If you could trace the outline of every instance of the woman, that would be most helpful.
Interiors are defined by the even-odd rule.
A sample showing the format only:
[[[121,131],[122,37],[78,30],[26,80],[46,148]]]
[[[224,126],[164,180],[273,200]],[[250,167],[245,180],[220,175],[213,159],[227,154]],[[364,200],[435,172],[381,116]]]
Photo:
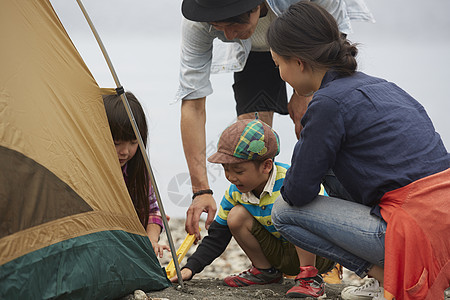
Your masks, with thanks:
[[[356,46],[350,43],[340,34],[335,21],[325,10],[310,2],[301,2],[291,6],[288,10],[271,24],[267,35],[273,59],[279,69],[281,78],[288,82],[300,96],[314,95],[302,120],[303,130],[294,150],[291,165],[272,214],[275,226],[288,240],[305,250],[303,262],[306,271],[296,276],[301,285],[296,288],[299,295],[309,295],[315,277],[311,252],[338,262],[362,277],[368,274],[384,284],[386,299],[442,299],[450,280],[450,156],[423,107],[413,98],[394,84],[356,71]],[[322,179],[331,168],[351,197],[346,200],[330,197],[317,196]]]

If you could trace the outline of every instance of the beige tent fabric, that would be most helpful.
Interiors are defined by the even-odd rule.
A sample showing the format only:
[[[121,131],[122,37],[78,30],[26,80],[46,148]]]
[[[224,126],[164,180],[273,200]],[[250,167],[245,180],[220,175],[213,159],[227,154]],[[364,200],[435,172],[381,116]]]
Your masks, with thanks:
[[[0,35],[1,39],[0,56],[0,147],[22,154],[42,166],[64,183],[91,207],[91,211],[41,224],[12,234],[0,239],[0,264],[32,251],[74,236],[104,230],[121,230],[145,235],[145,231],[139,221],[126,189],[110,133],[101,95],[103,92],[99,87],[68,36],[49,2],[44,0],[7,0],[1,2],[0,15]],[[8,205],[2,201],[15,201],[15,199],[4,199],[0,198],[0,210]],[[39,205],[39,199],[26,199],[25,203]],[[10,218],[22,218],[27,217],[20,214]]]

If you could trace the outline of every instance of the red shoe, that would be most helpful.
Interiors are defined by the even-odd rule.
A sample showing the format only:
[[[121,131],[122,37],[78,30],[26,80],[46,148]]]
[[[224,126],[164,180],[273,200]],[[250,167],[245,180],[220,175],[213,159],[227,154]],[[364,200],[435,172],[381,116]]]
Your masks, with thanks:
[[[229,276],[224,279],[225,284],[231,287],[239,287],[253,285],[261,285],[275,283],[280,283],[284,280],[281,272],[277,270],[273,273],[263,272],[256,268],[257,267],[253,267],[237,275]]]
[[[318,273],[318,271],[315,267],[311,266],[304,267],[300,267],[300,272],[295,279],[296,285],[286,292],[286,296],[292,298],[319,297],[324,294],[324,282],[322,278]]]

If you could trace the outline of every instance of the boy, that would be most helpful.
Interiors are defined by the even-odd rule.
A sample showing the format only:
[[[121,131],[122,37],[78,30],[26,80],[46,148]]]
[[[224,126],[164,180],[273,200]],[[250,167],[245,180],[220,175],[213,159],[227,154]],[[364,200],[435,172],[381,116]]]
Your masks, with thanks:
[[[271,215],[272,206],[275,200],[280,194],[280,190],[287,170],[289,166],[281,163],[274,163],[274,157],[280,152],[279,139],[275,131],[262,121],[256,119],[250,120],[238,120],[238,121],[227,128],[220,136],[217,152],[208,158],[209,162],[222,164],[226,177],[231,183],[221,202],[218,215],[208,230],[208,234],[192,256],[188,260],[181,272],[183,279],[188,280],[222,254],[233,236],[252,262],[252,268],[237,275],[228,276],[224,280],[225,284],[232,287],[237,287],[258,284],[282,283],[284,273],[288,275],[297,275],[299,271],[299,260],[294,245],[288,242],[280,235],[272,224]],[[316,274],[324,273],[332,267],[335,263],[317,256],[316,265],[319,270],[315,269]],[[317,280],[321,282],[319,289],[323,289],[323,282],[319,274]],[[177,281],[176,277],[171,281]]]

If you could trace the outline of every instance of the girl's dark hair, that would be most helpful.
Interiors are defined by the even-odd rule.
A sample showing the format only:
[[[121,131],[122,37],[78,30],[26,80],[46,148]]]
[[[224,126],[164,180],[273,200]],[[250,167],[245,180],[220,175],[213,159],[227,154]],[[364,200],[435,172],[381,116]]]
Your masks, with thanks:
[[[313,68],[331,68],[342,75],[351,75],[356,71],[357,65],[356,56],[358,51],[356,45],[349,42],[344,35],[339,32],[338,26],[333,16],[328,13],[325,9],[314,3],[307,1],[302,1],[292,5],[280,16],[272,22],[267,33],[267,38],[270,48],[277,54],[283,57],[288,58],[296,57],[308,64]]]
[[[142,153],[140,151],[140,147],[132,159],[127,162],[127,188],[142,225],[146,228],[148,224],[149,212],[149,177]],[[104,104],[112,136],[114,141],[131,141],[137,139],[126,111],[120,96],[116,95],[108,95],[103,97]],[[130,92],[126,92],[125,94],[130,106],[144,144],[146,147],[147,141],[148,129],[145,114],[137,98]]]

